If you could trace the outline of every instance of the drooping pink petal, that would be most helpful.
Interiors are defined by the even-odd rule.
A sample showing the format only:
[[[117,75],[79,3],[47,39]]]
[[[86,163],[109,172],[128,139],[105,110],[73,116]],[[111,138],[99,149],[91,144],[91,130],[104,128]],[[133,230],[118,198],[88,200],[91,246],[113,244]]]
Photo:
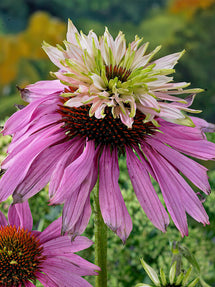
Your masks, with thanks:
[[[74,139],[69,141],[68,144],[71,146],[68,150],[63,153],[61,153],[61,155],[55,165],[50,180],[49,190],[49,194],[50,198],[52,198],[58,189],[62,179],[64,172],[67,167],[68,166],[82,154],[84,147],[84,145],[85,141],[78,138],[79,139],[74,138]]]
[[[122,222],[121,224],[116,231],[117,236],[119,236],[124,245],[128,237],[131,232],[132,228],[132,221],[127,209],[126,204],[125,206],[124,200],[121,193],[122,192],[118,193],[118,200],[121,206],[122,210]]]
[[[9,118],[5,124],[3,131],[2,130],[3,135],[12,135],[16,132],[21,129],[31,120],[34,115],[35,111],[39,108],[38,107],[48,100],[52,100],[57,97],[55,96],[47,96],[43,98],[36,100],[29,105],[27,105],[24,109],[20,110],[15,113]]]
[[[132,223],[123,199],[121,193],[118,182],[119,174],[119,169],[117,155],[117,150],[115,149],[110,153],[109,147],[104,146],[103,152],[102,152],[99,164],[99,200],[101,212],[105,223],[115,232],[119,234],[120,233],[120,237],[124,242],[130,234],[132,227]]]
[[[0,226],[6,226],[7,224],[7,220],[4,214],[0,211]]]
[[[203,166],[194,161],[175,150],[157,140],[153,138],[146,138],[147,142],[154,148],[165,158],[174,166],[180,171],[192,182],[200,189],[207,194],[211,193],[210,192],[210,188],[208,180],[207,171],[207,169]]]
[[[17,146],[23,142],[24,142],[32,135],[43,130],[47,130],[47,129],[51,128],[51,126],[57,125],[57,123],[60,119],[61,118],[59,114],[51,114],[51,113],[47,115],[42,115],[37,119],[36,119],[34,123],[30,122],[26,127],[25,129],[20,130],[13,136],[12,141],[8,149],[8,153],[11,153]]]
[[[88,141],[85,148],[84,152],[66,168],[61,181],[58,189],[54,196],[50,199],[51,203],[60,202],[68,197],[69,194],[71,194],[80,186],[87,176],[92,168],[94,168],[94,158],[96,154],[95,145],[93,141]]]
[[[149,176],[145,168],[144,164],[141,163],[131,149],[127,148],[126,150],[127,160],[127,165],[130,178],[137,198],[146,214],[152,223],[158,228],[164,232],[166,231],[166,228],[169,223],[168,215],[166,211],[162,205],[154,189]]]
[[[28,230],[32,230],[33,222],[33,220],[28,202],[27,201],[25,202],[20,204],[10,205],[8,213],[8,220],[9,224],[13,226],[14,225],[18,228],[19,226]]]
[[[147,145],[142,145],[142,149],[153,169],[162,192],[164,200],[166,204],[168,210],[176,226],[180,231],[182,235],[183,236],[188,234],[187,220],[185,210],[181,199],[179,194],[178,189],[175,183],[175,177],[170,174],[168,169],[166,165],[162,164],[161,162],[157,160],[154,154],[154,151],[150,150],[145,146]],[[175,192],[173,193],[172,191],[174,188]]]
[[[153,150],[145,145],[142,145],[142,148],[148,160],[151,164],[157,177],[157,180],[160,186],[167,208],[170,213],[173,220],[175,224],[180,231],[182,235],[188,235],[187,221],[185,211],[191,215],[195,219],[200,222],[204,224],[208,224],[208,217],[200,201],[194,192],[174,167],[157,152]]]
[[[199,128],[204,132],[215,132],[215,124],[211,123],[209,123],[203,119],[196,117],[190,117],[191,119],[198,128]]]
[[[5,173],[1,179],[0,184],[0,201],[4,201],[10,195],[11,195],[16,188],[21,182],[25,177],[32,163],[36,157],[36,156],[53,143],[54,143],[59,140],[61,140],[64,135],[60,134],[57,134],[53,135],[41,138],[40,141],[35,141],[31,143],[32,145],[27,146],[23,151],[18,153],[17,158],[15,155],[11,160],[13,163],[10,167]],[[10,179],[12,178],[13,180]]]
[[[32,97],[35,98],[43,96],[45,96],[62,92],[65,88],[65,84],[64,86],[59,80],[47,80],[43,81],[39,81],[34,84],[31,84],[26,87],[26,88],[30,93],[30,99],[32,102]]]
[[[70,225],[64,220],[63,224],[62,225],[62,233],[64,233],[67,229],[68,234],[71,238],[72,241],[74,237],[78,235],[81,235],[85,230],[88,224],[91,214],[91,207],[90,198],[90,194],[89,194],[84,206],[82,212],[77,220],[74,225],[70,220]],[[68,214],[65,210],[65,214],[63,211],[63,217],[65,218],[69,218]],[[67,199],[66,202],[69,201],[69,199]],[[66,210],[69,212],[69,209]]]
[[[180,139],[193,140],[200,140],[205,139],[205,137],[202,132],[199,128],[184,126],[171,123],[159,118],[158,121],[158,122],[160,125],[159,130],[166,136],[175,138]],[[156,134],[156,137],[160,135],[158,134]]]
[[[6,158],[2,163],[3,170],[4,169],[8,169],[13,166],[16,161],[22,156],[22,154],[29,150],[31,150],[33,145],[38,145],[38,150],[40,145],[40,144],[38,139],[42,140],[47,139],[45,140],[50,141],[50,145],[55,143],[55,141],[52,141],[53,137],[51,136],[57,132],[58,134],[59,140],[64,138],[65,138],[64,132],[60,129],[60,125],[54,125],[37,132],[28,137],[27,139],[16,145],[15,145]],[[43,144],[41,144],[41,151],[43,148]],[[32,154],[34,149],[33,147]]]
[[[68,232],[72,237],[72,238],[76,236],[81,234],[85,229],[89,221],[91,213],[90,198],[90,193],[96,183],[97,179],[97,167],[96,170],[92,169],[78,189],[71,194],[66,200],[64,204],[63,213],[63,222],[62,231],[63,233]]]
[[[209,142],[205,140],[189,140],[182,138],[184,137],[179,138],[175,138],[171,136],[170,137],[168,133],[162,134],[163,133],[158,133],[157,132],[156,137],[167,144],[171,146],[175,149],[190,156],[205,160],[214,159],[215,157],[215,144],[211,142]]]
[[[32,163],[25,177],[21,182],[16,188],[13,194],[14,204],[19,200],[24,201],[28,199],[40,191],[44,187],[48,184],[52,174],[61,155],[69,148],[70,144],[69,142],[65,142],[60,144],[49,147],[42,151],[35,159]]]

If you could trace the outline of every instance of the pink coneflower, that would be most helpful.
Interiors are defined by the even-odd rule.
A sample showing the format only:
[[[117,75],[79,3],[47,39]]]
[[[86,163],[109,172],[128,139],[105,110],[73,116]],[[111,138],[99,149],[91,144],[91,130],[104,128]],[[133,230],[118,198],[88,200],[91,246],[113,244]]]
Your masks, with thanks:
[[[9,155],[2,164],[2,169],[6,170],[0,182],[0,200],[4,201],[11,193],[15,203],[24,201],[38,192],[49,182],[50,203],[55,204],[64,203],[62,232],[68,232],[73,236],[80,235],[87,226],[91,213],[90,194],[97,180],[99,171],[99,198],[101,212],[105,223],[125,242],[132,228],[132,223],[118,185],[119,172],[118,157],[126,154],[128,171],[137,197],[147,216],[158,229],[165,231],[169,221],[167,210],[183,236],[188,234],[186,212],[203,224],[208,224],[208,217],[198,197],[185,180],[181,173],[206,194],[210,192],[206,168],[183,154],[206,160],[215,158],[215,145],[207,141],[203,131],[213,130],[213,126],[201,119],[187,116],[184,111],[196,112],[189,108],[195,95],[190,95],[184,100],[173,95],[192,92],[200,90],[182,90],[186,83],[170,83],[172,78],[167,77],[182,53],[177,53],[149,63],[153,54],[145,54],[146,44],[138,48],[141,40],[137,38],[126,49],[124,36],[120,33],[114,41],[107,29],[99,41],[93,31],[87,36],[79,33],[70,21],[66,43],[66,50],[45,45],[45,49],[53,61],[60,69],[55,75],[61,80],[42,81],[21,90],[22,98],[30,104],[14,114],[6,123],[3,133],[12,135],[13,138],[8,150]],[[166,211],[152,185],[150,175],[158,182],[166,205]]]
[[[83,259],[74,253],[89,247],[92,243],[88,238],[79,236],[73,241],[67,236],[61,236],[61,220],[60,218],[52,223],[42,232],[32,230],[33,221],[28,203],[27,202],[10,206],[8,214],[8,223],[2,212],[0,212],[0,285],[6,287],[17,287],[24,286],[33,287],[37,278],[45,287],[55,287],[59,286],[66,287],[77,287],[92,286],[80,276],[86,275],[96,275],[99,268],[95,265]]]

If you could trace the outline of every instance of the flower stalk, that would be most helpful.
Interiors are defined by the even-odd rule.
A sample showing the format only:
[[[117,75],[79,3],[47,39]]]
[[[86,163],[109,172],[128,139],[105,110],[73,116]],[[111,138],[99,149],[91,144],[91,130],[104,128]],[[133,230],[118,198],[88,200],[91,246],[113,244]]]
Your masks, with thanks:
[[[94,221],[95,243],[94,245],[95,249],[95,264],[101,268],[99,272],[98,276],[95,277],[95,287],[107,287],[107,228],[103,220],[100,208],[99,201],[99,175],[98,178],[97,183],[94,189]]]

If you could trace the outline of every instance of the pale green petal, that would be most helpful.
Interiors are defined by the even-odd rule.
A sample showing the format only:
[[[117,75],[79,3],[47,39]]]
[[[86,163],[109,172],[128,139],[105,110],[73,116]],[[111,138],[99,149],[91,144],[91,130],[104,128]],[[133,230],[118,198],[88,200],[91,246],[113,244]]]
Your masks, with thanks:
[[[155,270],[150,266],[142,259],[141,258],[141,263],[146,272],[150,278],[156,286],[160,286],[160,281],[158,276]]]
[[[166,277],[164,272],[162,268],[160,270],[160,276],[162,285],[165,286],[167,283]]]
[[[176,271],[176,266],[177,262],[175,261],[171,267],[170,270],[169,274],[169,278],[170,284],[173,284],[175,279]]]
[[[184,273],[181,272],[177,277],[176,281],[176,285],[180,285],[184,277]]]
[[[194,279],[191,283],[188,283],[190,284],[186,287],[192,287],[197,286],[195,285],[199,282],[199,278]]]
[[[192,271],[192,267],[190,267],[184,276],[182,283],[182,286],[186,286]]]

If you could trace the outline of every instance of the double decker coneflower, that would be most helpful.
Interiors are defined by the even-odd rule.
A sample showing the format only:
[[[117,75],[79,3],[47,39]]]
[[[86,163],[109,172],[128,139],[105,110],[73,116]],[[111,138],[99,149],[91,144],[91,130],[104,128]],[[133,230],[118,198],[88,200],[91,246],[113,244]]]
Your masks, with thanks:
[[[102,37],[98,38],[91,30],[87,36],[79,32],[69,20],[65,49],[44,44],[44,49],[59,70],[53,73],[58,79],[49,81],[41,81],[20,90],[23,99],[30,104],[16,112],[6,123],[2,134],[12,134],[12,141],[8,150],[9,154],[2,164],[2,169],[6,171],[0,182],[0,200],[4,201],[12,193],[14,203],[23,202],[38,192],[49,182],[50,204],[64,204],[62,231],[70,233],[74,237],[82,233],[87,226],[91,213],[90,194],[97,181],[99,172],[99,199],[101,212],[105,223],[125,242],[132,228],[132,222],[123,199],[118,182],[119,176],[118,157],[126,156],[128,172],[135,192],[140,204],[148,217],[155,226],[164,232],[169,222],[168,212],[182,235],[188,235],[187,219],[186,212],[202,224],[208,224],[208,217],[202,205],[201,201],[185,179],[186,178],[207,195],[210,191],[206,168],[189,157],[207,160],[215,158],[215,145],[207,140],[203,132],[214,130],[214,126],[197,117],[189,117],[185,112],[199,112],[189,108],[196,94],[201,89],[184,89],[188,83],[174,83],[168,75],[174,72],[173,68],[183,53],[176,53],[150,62],[159,47],[150,53],[146,52],[148,43],[140,45],[142,40],[137,37],[128,47],[121,31],[114,40],[107,29]],[[158,182],[165,202],[166,209],[162,204],[151,182],[151,176]],[[186,93],[190,94],[184,98],[177,96]]]

